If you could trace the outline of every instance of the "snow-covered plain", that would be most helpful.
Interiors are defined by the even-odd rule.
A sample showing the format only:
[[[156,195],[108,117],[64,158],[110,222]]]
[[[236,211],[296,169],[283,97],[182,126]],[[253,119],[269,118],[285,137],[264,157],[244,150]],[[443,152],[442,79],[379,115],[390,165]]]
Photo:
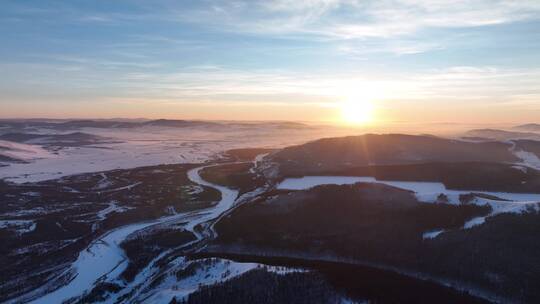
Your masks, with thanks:
[[[252,147],[264,147],[277,148],[300,143],[315,139],[323,135],[342,135],[343,130],[333,129],[309,129],[287,130],[263,127],[243,128],[231,126],[222,130],[199,128],[184,128],[146,127],[127,129],[85,128],[78,129],[78,131],[103,137],[110,138],[112,142],[76,147],[65,147],[49,151],[39,145],[19,144],[11,142],[0,143],[0,148],[4,143],[6,147],[17,148],[17,158],[32,161],[28,163],[4,163],[5,167],[0,167],[0,179],[6,179],[17,183],[42,181],[80,173],[98,172],[116,169],[126,169],[138,167],[165,164],[188,163],[201,163],[213,158],[220,153],[228,149]],[[50,133],[52,130],[33,130],[34,133]]]

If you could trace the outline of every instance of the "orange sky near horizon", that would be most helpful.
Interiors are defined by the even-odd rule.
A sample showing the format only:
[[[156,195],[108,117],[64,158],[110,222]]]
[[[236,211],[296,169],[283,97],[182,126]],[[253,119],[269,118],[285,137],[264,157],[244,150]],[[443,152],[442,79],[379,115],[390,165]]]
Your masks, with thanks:
[[[104,119],[111,118],[186,119],[209,120],[242,120],[246,121],[265,120],[320,122],[342,124],[349,124],[344,119],[340,103],[298,103],[198,102],[142,102],[139,100],[118,102],[108,101],[78,102],[73,104],[59,103],[50,104],[41,107],[36,103],[12,103],[0,113],[0,118],[54,118],[58,119],[73,118],[89,118]],[[435,105],[422,102],[380,102],[374,101],[372,119],[364,124],[373,125],[397,122],[414,123],[429,123],[442,122],[472,124],[516,124],[540,121],[540,106],[524,106],[509,104],[488,105],[480,103],[443,103]]]

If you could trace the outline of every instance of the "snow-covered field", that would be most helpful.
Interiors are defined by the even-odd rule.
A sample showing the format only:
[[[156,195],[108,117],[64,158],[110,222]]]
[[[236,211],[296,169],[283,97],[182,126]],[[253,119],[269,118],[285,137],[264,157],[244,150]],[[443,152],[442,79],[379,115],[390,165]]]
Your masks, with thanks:
[[[342,131],[336,130],[307,129],[291,130],[284,130],[259,127],[250,129],[232,127],[222,130],[210,130],[203,128],[179,128],[147,127],[128,129],[117,129],[83,128],[77,131],[112,139],[112,142],[76,147],[64,147],[52,153],[40,145],[21,144],[4,141],[0,142],[0,148],[4,145],[10,148],[1,153],[12,155],[18,159],[32,161],[28,163],[4,163],[5,167],[0,167],[0,177],[18,183],[39,181],[58,178],[73,174],[105,171],[115,169],[126,169],[138,167],[165,164],[188,163],[201,163],[214,157],[225,150],[236,148],[259,147],[277,148],[305,142],[333,132],[337,135]],[[50,131],[44,130],[36,133],[45,133]]]
[[[340,185],[362,183],[379,183],[407,190],[414,192],[418,200],[422,202],[433,203],[438,202],[441,194],[445,195],[447,199],[447,203],[454,204],[460,204],[460,195],[474,193],[498,198],[502,200],[488,199],[483,197],[475,196],[469,203],[480,205],[491,205],[492,211],[488,216],[509,212],[520,213],[531,207],[536,208],[540,200],[540,194],[521,193],[490,192],[470,190],[448,190],[444,184],[435,182],[418,182],[386,181],[378,180],[373,177],[341,176],[306,176],[299,178],[288,178],[278,184],[277,188],[287,190],[306,190],[320,185],[333,184]],[[481,224],[485,221],[485,217],[480,217],[471,220],[465,224],[464,228],[469,228]],[[443,231],[432,231],[424,235],[425,238],[432,238],[437,236]]]
[[[5,178],[14,182],[33,182],[58,178],[69,175],[81,173],[105,171],[115,169],[125,169],[143,166],[180,163],[196,163],[203,162],[224,149],[220,144],[207,142],[203,143],[159,142],[131,141],[126,143],[110,144],[105,146],[87,147],[72,147],[61,149],[55,157],[41,158],[27,164],[19,163],[0,168],[0,178]]]

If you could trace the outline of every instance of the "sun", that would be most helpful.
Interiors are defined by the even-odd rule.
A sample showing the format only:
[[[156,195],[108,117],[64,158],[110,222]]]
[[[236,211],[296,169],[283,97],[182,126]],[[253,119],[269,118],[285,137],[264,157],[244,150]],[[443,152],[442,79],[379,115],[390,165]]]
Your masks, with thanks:
[[[352,124],[356,125],[367,124],[373,122],[375,109],[374,104],[371,100],[364,100],[353,98],[347,100],[340,105],[341,115],[342,121],[348,124]]]

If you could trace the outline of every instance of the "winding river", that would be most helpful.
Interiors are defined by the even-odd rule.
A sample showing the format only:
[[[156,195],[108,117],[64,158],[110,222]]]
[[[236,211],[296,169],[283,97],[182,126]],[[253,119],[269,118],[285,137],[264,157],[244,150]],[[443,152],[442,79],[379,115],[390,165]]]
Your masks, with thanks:
[[[127,267],[128,261],[120,245],[127,237],[133,233],[157,224],[178,222],[190,219],[183,229],[190,231],[197,237],[197,241],[202,240],[207,233],[196,232],[195,226],[217,219],[223,213],[232,208],[238,196],[238,191],[234,190],[208,182],[202,179],[199,173],[205,168],[213,165],[199,167],[189,170],[187,175],[190,181],[199,185],[213,188],[221,192],[221,199],[214,207],[160,218],[155,220],[127,225],[110,231],[91,243],[87,248],[80,252],[76,261],[71,264],[70,268],[61,274],[57,278],[72,276],[71,280],[59,288],[36,299],[31,302],[37,304],[52,304],[61,303],[68,299],[82,295],[93,288],[97,280],[112,280],[119,276]],[[37,294],[46,292],[47,286],[36,291],[33,297]],[[209,227],[202,225],[205,229]]]

